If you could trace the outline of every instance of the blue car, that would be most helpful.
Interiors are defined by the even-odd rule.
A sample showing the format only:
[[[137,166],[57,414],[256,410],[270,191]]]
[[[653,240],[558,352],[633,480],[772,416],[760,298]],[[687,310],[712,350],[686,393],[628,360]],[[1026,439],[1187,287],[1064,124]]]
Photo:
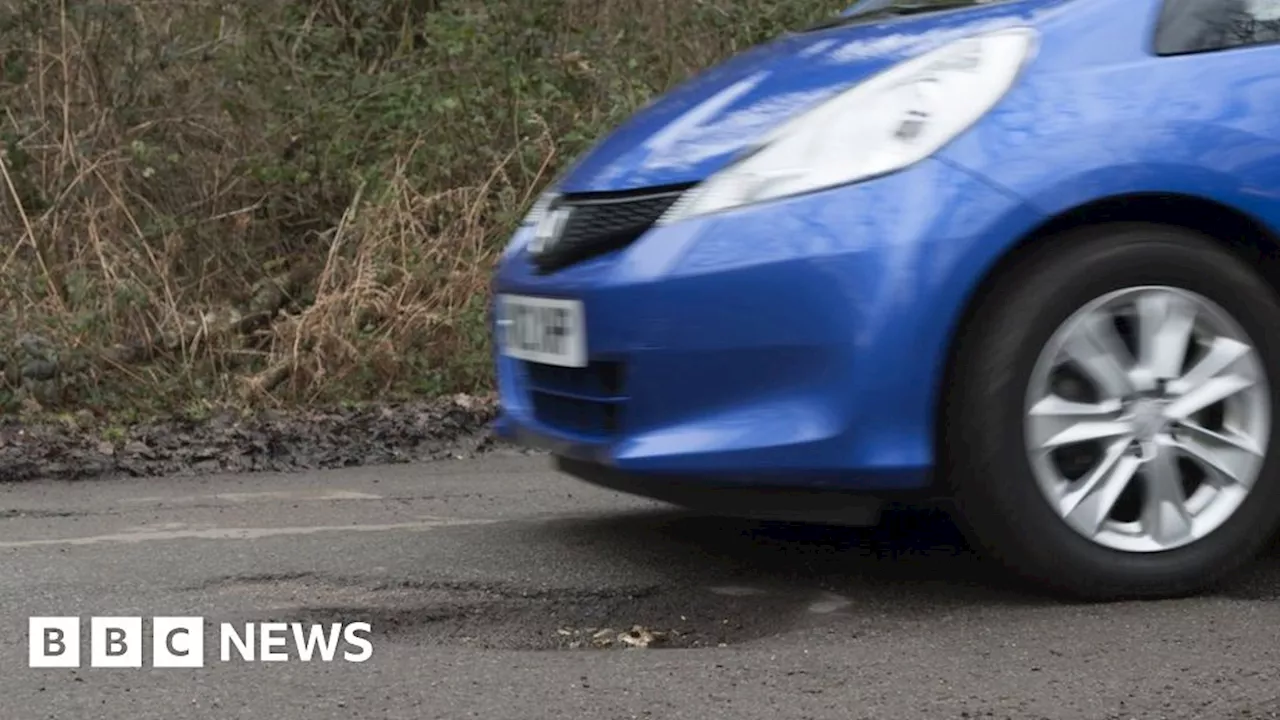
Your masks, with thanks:
[[[1054,592],[1092,599],[1169,596],[1203,591],[1255,557],[1280,524],[1279,445],[1280,311],[1280,0],[871,0],[820,26],[790,34],[731,59],[651,103],[566,169],[516,232],[496,271],[494,309],[501,436],[551,451],[559,469],[591,483],[701,509],[752,516],[856,524],[875,523],[885,503],[945,500],[976,547],[1023,578]]]

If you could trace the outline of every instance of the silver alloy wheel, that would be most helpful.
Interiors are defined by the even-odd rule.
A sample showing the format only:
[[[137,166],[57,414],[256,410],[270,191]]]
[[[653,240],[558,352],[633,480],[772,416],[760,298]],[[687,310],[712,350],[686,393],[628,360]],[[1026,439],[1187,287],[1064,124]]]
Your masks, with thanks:
[[[1061,325],[1042,351],[1034,369],[1026,398],[1024,437],[1033,474],[1051,507],[1077,532],[1102,546],[1126,552],[1154,552],[1177,548],[1204,537],[1223,524],[1243,503],[1259,474],[1270,438],[1271,405],[1265,370],[1246,333],[1224,309],[1206,297],[1178,288],[1149,286],[1116,291],[1090,302]]]

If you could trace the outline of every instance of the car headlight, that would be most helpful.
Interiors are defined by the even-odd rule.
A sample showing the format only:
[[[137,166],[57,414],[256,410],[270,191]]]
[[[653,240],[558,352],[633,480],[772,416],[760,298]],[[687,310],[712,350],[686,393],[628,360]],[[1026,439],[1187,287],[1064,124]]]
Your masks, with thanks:
[[[1013,28],[965,38],[898,64],[782,124],[731,166],[715,174],[689,192],[662,217],[660,225],[752,204],[857,182],[904,169],[932,155],[979,120],[1001,100],[1014,83],[1034,49],[1037,35],[1031,28]]]

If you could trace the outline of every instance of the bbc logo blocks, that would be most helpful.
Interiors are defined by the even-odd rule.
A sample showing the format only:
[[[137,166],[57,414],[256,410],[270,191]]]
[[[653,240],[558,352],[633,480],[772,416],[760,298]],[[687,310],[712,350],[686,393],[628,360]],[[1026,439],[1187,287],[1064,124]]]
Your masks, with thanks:
[[[153,621],[152,666],[160,668],[197,668],[204,666],[204,620],[199,617],[155,617]]]
[[[92,617],[89,622],[88,649],[90,667],[113,668],[143,668],[145,642],[142,617]],[[156,617],[151,620],[152,633],[150,645],[151,666],[159,668],[196,668],[204,666],[204,620],[199,617]],[[81,620],[77,617],[31,617],[29,621],[29,668],[75,668],[81,666]]]
[[[32,617],[29,621],[29,667],[60,668],[76,668],[80,666],[80,621],[78,617]]]

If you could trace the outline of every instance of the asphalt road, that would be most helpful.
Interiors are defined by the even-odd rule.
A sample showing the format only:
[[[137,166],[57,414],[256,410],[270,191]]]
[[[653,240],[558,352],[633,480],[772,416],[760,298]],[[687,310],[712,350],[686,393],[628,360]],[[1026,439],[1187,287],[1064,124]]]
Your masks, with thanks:
[[[316,473],[0,486],[0,615],[10,632],[0,649],[0,718],[268,718],[275,720],[334,718],[733,718],[886,718],[1263,718],[1280,716],[1280,551],[1273,551],[1237,585],[1216,596],[1146,604],[1064,605],[1005,586],[960,544],[947,523],[907,514],[871,532],[697,517],[585,486],[553,474],[541,458],[496,457],[483,460]],[[136,669],[89,668],[71,669],[27,668],[27,618],[34,615],[81,615],[128,616],[199,615],[215,626],[205,638],[207,665],[198,670]],[[217,623],[369,621],[374,654],[365,662],[280,662],[219,661]],[[632,648],[617,638],[637,625],[657,636],[648,648]]]

